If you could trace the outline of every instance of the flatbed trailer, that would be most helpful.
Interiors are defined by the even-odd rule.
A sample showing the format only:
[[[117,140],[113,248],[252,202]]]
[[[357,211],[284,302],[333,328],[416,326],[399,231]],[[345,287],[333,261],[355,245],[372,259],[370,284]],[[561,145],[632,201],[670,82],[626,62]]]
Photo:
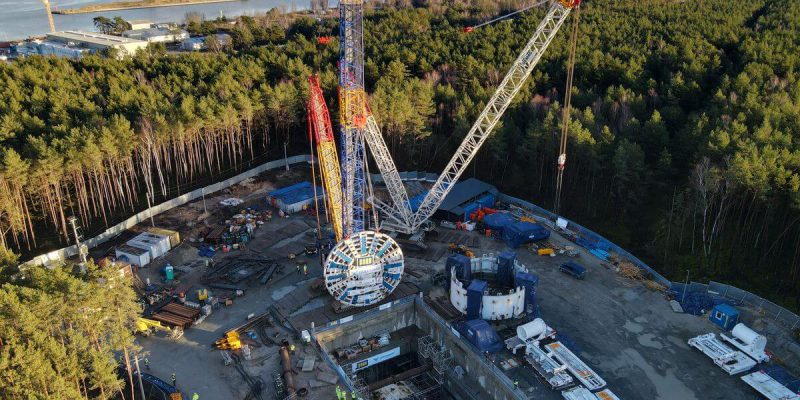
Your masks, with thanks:
[[[761,370],[740,377],[742,380],[769,400],[800,400],[800,395],[791,391],[782,384]]]
[[[595,394],[590,391],[582,386],[578,386],[561,392],[562,397],[567,400],[597,400]]]
[[[620,398],[613,393],[610,389],[605,389],[603,390],[595,393],[595,396],[600,400],[620,400]]]
[[[573,385],[574,381],[571,375],[566,372],[566,367],[553,359],[538,346],[528,346],[526,353],[525,359],[534,369],[548,384],[553,390],[560,390]]]
[[[725,371],[730,375],[735,375],[751,369],[756,366],[756,362],[741,352],[733,350],[717,338],[714,333],[708,333],[692,338],[688,340],[688,345],[697,349],[713,360],[715,364]]]
[[[599,390],[606,386],[606,382],[577,356],[559,341],[544,345],[548,352],[560,362],[588,389],[594,391]]]

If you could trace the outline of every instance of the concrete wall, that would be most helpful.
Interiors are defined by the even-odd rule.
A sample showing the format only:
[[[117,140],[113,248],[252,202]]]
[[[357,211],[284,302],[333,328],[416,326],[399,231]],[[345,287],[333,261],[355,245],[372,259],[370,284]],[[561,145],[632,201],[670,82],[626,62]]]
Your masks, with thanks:
[[[376,309],[331,323],[315,332],[315,337],[321,348],[328,354],[337,348],[355,343],[359,338],[374,336],[387,331],[392,332],[409,326],[415,325],[449,350],[453,358],[451,369],[447,372],[445,384],[452,392],[461,393],[457,388],[477,383],[476,389],[483,392],[476,394],[474,398],[504,400],[525,399],[524,393],[514,389],[511,380],[498,369],[486,361],[473,346],[457,335],[452,328],[429,308],[418,295],[393,302],[383,309]],[[465,372],[463,380],[459,380],[452,371],[459,365]],[[340,374],[340,378],[349,386],[349,381],[338,366],[332,365]]]

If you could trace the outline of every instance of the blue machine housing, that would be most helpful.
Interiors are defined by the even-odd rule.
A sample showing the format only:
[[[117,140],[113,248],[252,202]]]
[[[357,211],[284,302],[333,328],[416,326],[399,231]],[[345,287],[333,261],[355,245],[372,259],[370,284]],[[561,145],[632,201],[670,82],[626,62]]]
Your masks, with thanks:
[[[456,322],[455,327],[457,331],[480,351],[494,353],[500,351],[504,347],[500,337],[491,325],[487,321],[480,319],[475,319],[457,323]]]
[[[472,279],[471,268],[471,263],[470,258],[464,255],[460,254],[451,254],[447,259],[445,264],[448,276],[450,273],[450,271],[454,266],[456,270],[456,275],[458,279],[464,280],[468,280]]]
[[[498,283],[504,286],[513,286],[514,280],[514,266],[516,258],[516,253],[513,251],[505,251],[507,252],[500,253],[497,258],[498,263],[497,278]]]
[[[727,331],[732,329],[738,322],[740,313],[736,308],[728,304],[722,303],[714,306],[709,316],[709,320],[720,327],[722,330]]]
[[[517,287],[525,287],[525,305],[527,313],[532,313],[536,308],[536,292],[539,279],[537,275],[522,272],[518,272],[514,277],[514,285]]]
[[[539,224],[524,221],[520,221],[506,226],[503,230],[502,237],[503,241],[511,248],[517,248],[524,244],[531,242],[545,240],[549,238],[550,232],[547,228]]]
[[[466,318],[469,320],[481,318],[481,312],[482,298],[485,292],[488,288],[488,282],[476,279],[471,282],[467,289],[467,297]]]

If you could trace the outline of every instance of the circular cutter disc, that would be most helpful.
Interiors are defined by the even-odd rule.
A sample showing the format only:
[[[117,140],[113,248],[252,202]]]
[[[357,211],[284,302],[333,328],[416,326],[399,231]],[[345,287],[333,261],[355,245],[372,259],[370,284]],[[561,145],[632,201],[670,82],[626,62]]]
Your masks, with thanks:
[[[332,296],[342,303],[359,307],[377,303],[390,294],[400,283],[404,266],[404,258],[401,248],[391,237],[385,234],[373,231],[363,231],[339,242],[331,251],[326,259],[324,271],[325,282],[327,289]]]

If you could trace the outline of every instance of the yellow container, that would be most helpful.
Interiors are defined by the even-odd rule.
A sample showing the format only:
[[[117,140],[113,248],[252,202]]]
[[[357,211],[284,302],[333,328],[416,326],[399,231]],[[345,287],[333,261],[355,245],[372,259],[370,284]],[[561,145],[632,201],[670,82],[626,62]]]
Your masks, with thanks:
[[[162,228],[156,227],[150,227],[146,229],[146,231],[159,235],[165,236],[169,238],[170,242],[170,247],[173,248],[179,245],[181,241],[179,232]]]
[[[538,255],[541,256],[546,256],[553,255],[554,253],[553,249],[549,248],[541,248],[537,250]]]

